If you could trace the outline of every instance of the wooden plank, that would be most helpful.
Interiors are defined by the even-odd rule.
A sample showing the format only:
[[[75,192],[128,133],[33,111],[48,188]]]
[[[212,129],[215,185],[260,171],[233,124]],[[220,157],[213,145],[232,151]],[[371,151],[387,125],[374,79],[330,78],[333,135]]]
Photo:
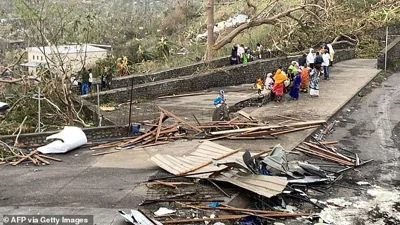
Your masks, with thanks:
[[[252,131],[263,130],[273,129],[287,127],[302,127],[307,126],[318,125],[322,124],[326,122],[325,120],[316,120],[314,121],[300,122],[288,124],[285,126],[273,125],[258,127],[246,128],[231,130],[222,131],[210,132],[213,135],[222,135],[236,133],[240,133],[248,131]]]
[[[40,156],[36,154],[34,155],[33,156],[33,157],[42,162],[48,165],[50,165],[50,162],[40,157]]]
[[[318,142],[321,144],[326,145],[331,145],[339,143],[338,141],[321,141],[322,142]],[[318,144],[318,143],[314,142],[310,141],[309,143]]]
[[[52,157],[45,155],[39,154],[40,157],[51,160],[59,162],[62,162],[62,160],[57,158]]]
[[[306,127],[296,128],[288,130],[280,131],[272,133],[270,134],[273,135],[278,135],[290,133],[300,131],[309,129],[319,127],[319,125],[313,125],[315,126],[310,126]]]
[[[245,134],[246,133],[243,133],[236,136],[242,137],[253,136],[258,136],[269,135],[274,131],[269,130],[265,130],[263,131],[252,131]]]
[[[208,165],[212,164],[213,161],[211,160],[209,161],[204,163],[188,170],[182,172],[177,175],[182,175],[195,171],[204,167]],[[234,154],[238,152],[241,149],[238,149],[233,151],[220,156],[221,157],[219,157],[214,160],[219,160]]]
[[[150,147],[155,146],[162,145],[170,143],[169,141],[165,141],[163,142],[157,142],[150,144],[138,146],[133,149],[136,149]]]
[[[38,153],[38,150],[35,150],[29,153],[29,154],[22,157],[17,161],[13,163],[10,163],[15,166],[27,159],[34,155],[34,154]],[[34,161],[33,159],[32,161]]]
[[[109,151],[99,153],[95,153],[91,155],[93,156],[97,156],[109,154],[119,152],[122,150],[109,150]]]
[[[340,158],[347,161],[352,162],[352,160],[348,158],[343,156],[327,150],[322,148],[318,146],[307,142],[302,142],[306,145],[308,145],[308,146],[318,150],[321,152],[322,152],[327,155],[329,155],[333,157]]]
[[[164,117],[164,114],[161,110],[160,114],[159,121],[158,121],[156,134],[155,141],[157,141],[159,137],[162,126],[163,121]]]
[[[242,111],[238,111],[238,114],[248,119],[249,120],[256,120],[254,118],[247,113]]]
[[[196,222],[213,221],[228,220],[239,219],[247,216],[249,215],[229,215],[231,216],[223,215],[225,216],[221,215],[217,218],[208,218],[190,219],[172,220],[164,221],[161,223],[166,224],[179,224],[181,223],[188,224]]]
[[[122,142],[118,145],[117,146],[117,147],[121,147],[127,144],[129,144],[137,142],[141,140],[142,140],[142,139],[155,134],[156,130],[152,130],[154,131],[150,131],[140,136],[133,139],[134,140],[130,140],[123,142]]]
[[[233,135],[231,134],[227,135],[224,135],[215,137],[205,140],[206,141],[213,141],[227,138]]]
[[[166,115],[175,119],[191,128],[199,132],[202,132],[202,130],[191,124],[185,121],[179,117],[168,111],[160,107],[158,108]]]
[[[343,165],[354,166],[354,164],[348,161],[333,157],[322,153],[317,151],[311,150],[313,149],[306,148],[303,146],[297,146],[295,149],[302,152],[314,155],[321,158],[335,162]]]

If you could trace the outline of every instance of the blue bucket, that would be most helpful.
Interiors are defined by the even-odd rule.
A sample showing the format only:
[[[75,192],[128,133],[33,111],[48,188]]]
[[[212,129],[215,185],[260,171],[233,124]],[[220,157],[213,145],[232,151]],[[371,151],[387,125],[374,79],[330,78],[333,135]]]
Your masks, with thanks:
[[[140,124],[131,124],[131,132],[134,134],[139,134],[140,132]]]

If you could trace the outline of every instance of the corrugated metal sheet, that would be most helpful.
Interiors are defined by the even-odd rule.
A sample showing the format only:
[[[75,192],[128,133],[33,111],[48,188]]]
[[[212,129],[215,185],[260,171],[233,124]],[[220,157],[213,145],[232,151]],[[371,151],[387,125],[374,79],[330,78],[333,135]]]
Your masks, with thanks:
[[[169,172],[176,175],[194,168],[213,159],[214,159],[231,152],[234,152],[235,150],[217,144],[209,141],[205,141],[193,152],[186,156],[177,157],[161,154],[157,154],[150,159],[160,167]],[[197,170],[191,173],[196,173],[212,171],[219,171],[224,169],[228,167],[222,165],[218,167],[212,164],[211,164]],[[242,158],[243,152],[238,152],[220,160],[223,162],[238,162],[243,161]],[[208,178],[211,173],[195,175],[189,177],[204,178]]]
[[[175,157],[168,155],[157,154],[151,158],[152,161],[165,170],[173,174],[177,175],[183,172],[190,170],[214,159],[235,151],[235,150],[216,144],[212,142],[206,141],[199,146],[198,149],[186,156]],[[236,170],[224,171],[224,172],[216,177],[212,177],[214,180],[227,182],[266,197],[270,197],[282,192],[288,182],[287,180],[280,178],[271,176],[248,174]],[[235,162],[244,165],[243,158],[243,152],[237,152],[217,162]],[[196,173],[212,171],[220,171],[225,169],[228,167],[223,165],[219,166],[211,164],[190,173]],[[203,178],[210,178],[211,172],[206,174],[196,175],[190,177]]]
[[[228,182],[232,184],[242,188],[253,192],[266,197],[271,197],[281,193],[284,189],[289,182],[283,178],[276,177],[272,176],[260,175],[250,174],[252,175],[245,174],[241,175],[236,171],[227,171],[213,178],[214,180]]]

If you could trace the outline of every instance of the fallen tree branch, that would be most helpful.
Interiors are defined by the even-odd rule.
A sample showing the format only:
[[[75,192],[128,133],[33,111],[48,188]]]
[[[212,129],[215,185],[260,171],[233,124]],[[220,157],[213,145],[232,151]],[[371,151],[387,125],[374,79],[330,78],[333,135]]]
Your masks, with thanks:
[[[323,8],[317,5],[313,4],[306,4],[287,9],[286,11],[282,12],[270,17],[264,18],[255,18],[252,20],[246,23],[241,24],[226,36],[222,38],[219,42],[215,43],[213,47],[214,50],[218,50],[227,44],[232,42],[233,39],[243,31],[253,27],[256,27],[262,25],[268,24],[272,25],[279,21],[282,18],[286,17],[293,12],[306,9],[308,7],[317,7],[324,10]]]
[[[27,116],[25,116],[24,120],[23,120],[18,129],[19,130],[14,142],[14,146],[16,146],[18,143],[18,139],[22,131],[22,127],[24,124],[27,118]],[[13,136],[15,133],[14,131]]]
[[[10,66],[5,67],[5,70],[1,73],[1,77],[2,76],[11,68],[19,64],[22,59],[25,55],[26,53],[27,55],[27,51],[24,51],[17,60],[17,61]]]

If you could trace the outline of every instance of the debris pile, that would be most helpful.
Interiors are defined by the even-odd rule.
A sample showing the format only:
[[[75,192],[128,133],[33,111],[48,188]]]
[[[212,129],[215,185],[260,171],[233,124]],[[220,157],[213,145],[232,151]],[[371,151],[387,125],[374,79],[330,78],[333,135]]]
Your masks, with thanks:
[[[8,163],[15,166],[23,162],[33,163],[35,165],[50,165],[50,160],[59,162],[62,160],[57,158],[46,155],[47,154],[61,153],[65,153],[83,145],[87,143],[87,139],[85,134],[80,127],[76,127],[67,126],[58,133],[51,135],[46,138],[46,141],[51,141],[49,144],[39,147],[36,149],[28,148],[30,149],[24,149],[15,146],[20,146],[16,140],[14,146],[7,145],[6,143],[0,141],[0,165]]]
[[[345,171],[362,166],[372,160],[361,160],[357,154],[344,153],[336,147],[337,141],[320,141],[312,136],[312,140],[304,142],[294,149],[300,152],[319,159],[319,162],[312,159],[305,161],[288,160],[287,155],[297,151],[287,152],[278,144],[271,150],[256,153],[240,149],[233,149],[205,140],[196,150],[185,156],[176,156],[164,154],[156,154],[150,159],[158,166],[173,175],[149,179],[150,183],[174,190],[173,194],[165,194],[160,197],[147,199],[140,205],[145,206],[157,203],[168,202],[167,208],[173,206],[173,209],[163,208],[155,212],[154,217],[158,219],[157,224],[182,224],[202,223],[232,224],[232,220],[239,224],[247,224],[241,220],[251,220],[255,224],[262,224],[262,221],[275,221],[290,217],[315,222],[325,222],[317,215],[312,213],[314,208],[323,209],[327,207],[342,207],[340,203],[332,201],[320,201],[314,198],[316,195],[324,196],[331,187],[337,185],[337,181],[343,177]],[[236,207],[224,203],[233,200],[232,194],[221,185],[228,185],[237,188],[239,192],[244,192],[250,199],[251,204],[250,208]],[[212,197],[200,194],[194,190],[189,191],[181,186],[192,186],[198,181],[204,181],[212,184],[224,197]],[[178,178],[185,178],[185,181],[177,181]],[[185,210],[190,210],[190,213],[181,213]],[[162,193],[169,193],[164,190]]]
[[[10,146],[3,142],[0,142],[0,165],[5,164],[9,164],[15,166],[20,164],[21,163],[32,163],[35,165],[51,165],[50,161],[55,161],[60,162],[61,160],[57,158],[48,156],[40,153],[38,150],[35,150],[29,149],[25,151],[25,150],[12,146]]]
[[[169,141],[182,138],[187,139],[205,139],[211,141],[221,139],[242,140],[265,139],[276,139],[279,135],[315,128],[325,123],[325,120],[307,121],[301,121],[297,119],[289,117],[284,117],[289,120],[275,125],[271,125],[266,122],[260,121],[241,111],[238,112],[238,116],[229,121],[217,121],[199,122],[194,115],[197,125],[192,124],[179,117],[163,108],[159,107],[160,111],[160,115],[155,124],[152,125],[149,131],[133,139],[128,140],[111,142],[92,147],[91,149],[98,149],[116,147],[116,149],[94,154],[92,155],[101,155],[113,153],[123,149],[142,148],[170,143]],[[174,119],[176,123],[165,125],[165,121],[169,118]],[[297,122],[287,123],[296,120]]]
[[[206,140],[193,152],[186,156],[174,156],[162,154],[155,155],[150,159],[160,167],[173,175],[148,181],[176,190],[177,185],[186,184],[167,180],[181,177],[204,180],[210,182],[229,199],[231,196],[219,185],[228,183],[240,189],[245,190],[259,202],[264,202],[256,209],[250,209],[234,207],[224,204],[224,199],[208,199],[203,196],[194,197],[195,193],[185,192],[164,196],[157,199],[147,199],[141,205],[152,204],[156,202],[179,202],[182,209],[187,209],[205,211],[212,210],[214,217],[198,218],[182,218],[179,214],[174,212],[168,215],[169,219],[162,220],[162,224],[186,224],[195,222],[236,220],[251,216],[263,220],[273,220],[281,218],[310,216],[309,212],[299,212],[287,211],[290,207],[287,203],[293,200],[306,202],[323,209],[323,205],[313,201],[307,196],[306,191],[301,189],[315,183],[333,181],[335,176],[328,174],[317,166],[304,162],[288,162],[285,151],[279,144],[271,150],[256,153],[231,149]],[[192,196],[185,200],[181,196]],[[213,203],[205,206],[204,202],[211,202]],[[215,216],[216,210],[222,214]]]

